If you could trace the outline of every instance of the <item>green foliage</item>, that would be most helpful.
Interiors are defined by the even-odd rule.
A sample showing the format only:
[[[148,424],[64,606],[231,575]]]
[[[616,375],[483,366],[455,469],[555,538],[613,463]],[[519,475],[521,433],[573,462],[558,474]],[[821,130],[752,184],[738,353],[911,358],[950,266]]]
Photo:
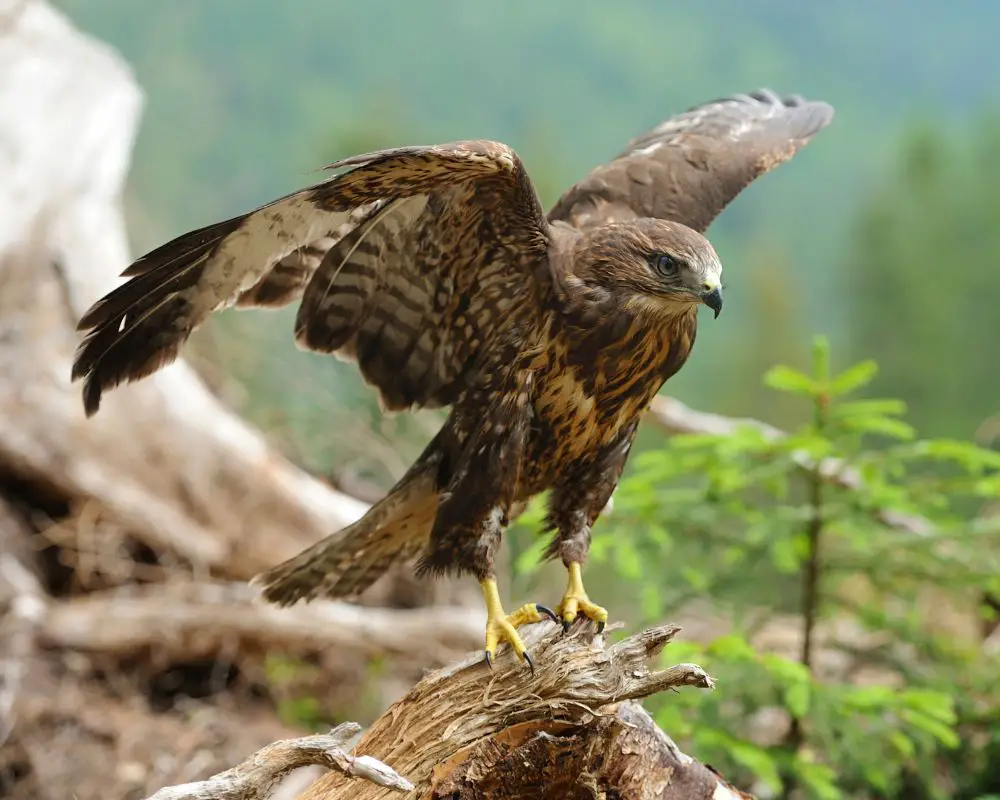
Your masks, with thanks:
[[[983,595],[999,589],[1000,525],[990,518],[971,519],[961,509],[1000,494],[1000,455],[960,441],[920,439],[901,417],[906,408],[899,401],[849,398],[876,376],[875,364],[865,361],[836,374],[831,371],[828,345],[820,338],[814,346],[810,373],[779,366],[767,372],[766,384],[811,408],[811,421],[784,438],[769,437],[749,426],[727,436],[677,436],[661,449],[640,454],[616,495],[614,513],[595,532],[592,557],[640,588],[640,622],[660,621],[697,600],[711,600],[712,611],[733,622],[731,630],[701,644],[683,638],[668,649],[666,659],[701,662],[719,681],[714,694],[685,692],[653,701],[658,721],[704,759],[766,795],[797,789],[808,798],[885,797],[914,798],[975,797],[987,788],[974,786],[971,778],[982,765],[982,746],[968,747],[987,734],[984,709],[998,708],[997,657],[984,654],[975,638],[954,628],[957,620],[975,621]],[[927,524],[912,532],[885,524],[890,514],[923,516]],[[520,556],[522,568],[530,562],[533,552]]]
[[[997,412],[1000,393],[1000,372],[991,367],[997,331],[995,310],[1000,300],[996,265],[1000,251],[1000,228],[995,224],[1000,206],[1000,118],[982,118],[972,132],[943,132],[937,123],[911,132],[902,143],[891,173],[861,208],[851,249],[845,254],[842,268],[851,351],[876,357],[881,369],[875,389],[905,398],[912,406],[914,423],[931,434],[972,436],[987,417]]]
[[[300,691],[298,685],[315,677],[316,668],[300,660],[270,653],[265,662],[264,668],[266,680],[275,695],[275,703],[278,716],[285,725],[317,731],[329,725],[329,718],[323,714],[318,699],[310,694],[306,694]]]
[[[277,653],[268,653],[264,663],[264,685],[273,701],[278,716],[285,725],[316,732],[326,730],[344,720],[373,719],[382,714],[378,684],[384,670],[384,659],[375,657],[366,666],[362,691],[351,697],[349,706],[343,707],[329,697],[328,678],[323,667],[311,660],[285,656]]]

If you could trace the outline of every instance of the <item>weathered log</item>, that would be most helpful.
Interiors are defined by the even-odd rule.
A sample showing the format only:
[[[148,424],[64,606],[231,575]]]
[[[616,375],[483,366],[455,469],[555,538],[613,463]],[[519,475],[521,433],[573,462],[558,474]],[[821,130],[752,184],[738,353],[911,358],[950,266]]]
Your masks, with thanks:
[[[731,786],[717,772],[683,753],[635,700],[661,691],[686,686],[713,689],[714,682],[700,667],[688,663],[655,670],[650,665],[680,628],[663,624],[608,646],[588,622],[566,634],[548,621],[525,630],[525,640],[537,659],[530,673],[505,649],[491,670],[478,653],[427,676],[373,724],[348,756],[341,741],[307,739],[274,743],[236,767],[201,783],[164,788],[149,800],[211,797],[263,799],[288,768],[316,762],[334,770],[318,778],[299,800],[372,800],[393,797],[402,789],[411,800],[523,800],[553,797],[586,800],[596,797],[648,798],[652,800],[737,800],[750,797]]]
[[[0,748],[8,740],[19,717],[19,705],[24,701],[22,689],[25,676],[35,655],[37,629],[44,614],[44,594],[37,578],[25,564],[12,553],[0,550]]]
[[[682,752],[637,702],[627,701],[608,708],[603,716],[585,725],[523,724],[510,727],[460,755],[457,764],[448,764],[448,770],[421,799],[444,798],[451,800],[521,800],[555,797],[571,800],[591,800],[596,797],[645,798],[652,800],[735,800],[752,797],[736,789],[711,768],[701,764]]]

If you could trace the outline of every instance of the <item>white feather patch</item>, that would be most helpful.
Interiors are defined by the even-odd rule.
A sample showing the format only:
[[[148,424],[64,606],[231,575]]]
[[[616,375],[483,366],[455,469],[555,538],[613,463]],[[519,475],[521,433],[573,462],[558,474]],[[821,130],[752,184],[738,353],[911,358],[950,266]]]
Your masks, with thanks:
[[[663,146],[663,141],[657,141],[640,149],[638,149],[633,151],[633,155],[648,156],[653,154]]]
[[[207,312],[234,303],[240,292],[253,287],[271,268],[274,264],[297,249],[326,236],[349,220],[349,212],[332,212],[319,208],[302,192],[284,199],[251,213],[239,227],[224,239],[220,247],[208,261],[199,284],[199,297],[204,298]]]

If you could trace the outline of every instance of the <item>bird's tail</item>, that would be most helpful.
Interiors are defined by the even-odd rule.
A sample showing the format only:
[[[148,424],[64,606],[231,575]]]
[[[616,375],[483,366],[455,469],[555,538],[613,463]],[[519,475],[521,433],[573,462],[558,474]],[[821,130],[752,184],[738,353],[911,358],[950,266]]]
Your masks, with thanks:
[[[253,578],[251,584],[259,588],[267,601],[283,606],[320,597],[343,598],[358,595],[396,563],[415,557],[428,541],[438,505],[435,463],[419,463],[382,499],[357,522],[323,539],[292,558]]]

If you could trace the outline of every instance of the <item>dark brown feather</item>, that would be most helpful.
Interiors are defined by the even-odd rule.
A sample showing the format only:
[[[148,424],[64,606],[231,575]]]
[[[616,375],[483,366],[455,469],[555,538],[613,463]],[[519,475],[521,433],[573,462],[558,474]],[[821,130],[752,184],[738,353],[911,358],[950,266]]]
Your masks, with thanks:
[[[442,452],[447,453],[448,471],[439,475],[443,488],[442,498],[425,552],[418,565],[418,574],[441,574],[452,572],[472,571],[479,580],[494,577],[495,555],[515,501],[519,498],[533,414],[534,377],[531,358],[521,352],[519,336],[511,335],[505,345],[497,348],[498,354],[506,351],[505,356],[496,360],[497,369],[480,372],[462,403],[453,413],[441,436]]]
[[[240,225],[242,218],[234,218],[178,237],[137,260],[122,275],[131,278],[93,305],[78,322],[78,330],[89,331],[77,349],[71,375],[73,380],[86,376],[83,393],[85,413],[89,416],[98,411],[102,392],[128,380],[137,380],[172,362],[193,328],[189,300],[182,294],[196,285],[203,275],[206,260],[222,240]]]
[[[479,354],[488,347],[511,314],[538,318],[544,282],[536,282],[537,266],[545,264],[548,243],[541,208],[516,156],[511,166],[477,182],[440,185],[428,196],[414,195],[386,204],[330,249],[305,290],[296,320],[296,338],[301,346],[322,352],[336,352],[356,360],[365,379],[378,388],[383,405],[390,410],[451,405],[461,395]],[[344,189],[359,202],[368,201],[382,180],[382,169],[405,169],[417,188],[433,185],[422,183],[424,172],[443,168],[433,157],[394,152],[363,167],[380,170],[370,183],[363,184],[364,193]]]
[[[270,602],[283,606],[320,596],[349,597],[361,593],[394,564],[415,557],[427,542],[438,504],[438,474],[441,456],[435,440],[389,494],[370,509],[361,519],[334,535],[325,538],[296,556],[255,577],[253,583],[261,588],[263,596]]]

